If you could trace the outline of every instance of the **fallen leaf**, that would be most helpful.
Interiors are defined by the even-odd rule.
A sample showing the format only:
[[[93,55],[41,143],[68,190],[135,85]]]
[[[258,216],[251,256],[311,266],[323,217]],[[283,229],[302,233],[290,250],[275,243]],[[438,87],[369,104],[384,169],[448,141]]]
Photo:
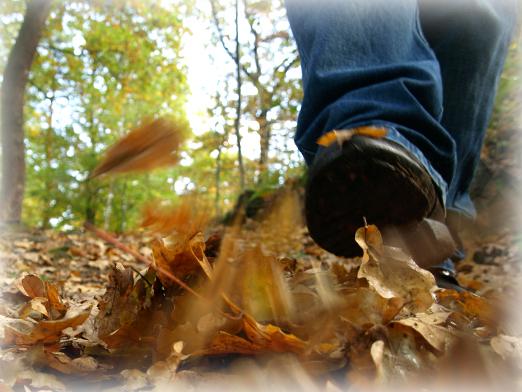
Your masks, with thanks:
[[[106,291],[98,304],[99,312],[96,321],[96,326],[100,337],[104,337],[121,327],[123,324],[132,322],[141,308],[143,304],[135,298],[131,298],[131,294],[135,288],[133,272],[131,268],[126,268],[121,264],[116,264],[109,274],[109,282]]]
[[[45,347],[44,349],[46,365],[64,374],[77,374],[75,375],[91,373],[99,369],[98,362],[93,357],[87,356],[73,359],[63,352],[57,351],[51,351]]]
[[[31,310],[37,311],[46,317],[52,319],[57,319],[62,317],[67,311],[67,307],[62,301],[57,289],[52,283],[45,281],[45,282],[36,275],[29,274],[24,276],[18,281],[17,286],[20,292],[31,299],[29,302],[20,313],[22,318],[26,317]],[[45,310],[41,308],[44,306]]]
[[[34,297],[21,308],[18,313],[18,317],[24,319],[30,316],[32,312],[35,312],[46,317],[50,317],[49,316],[46,305],[49,303],[48,299],[44,297]]]
[[[212,268],[204,252],[205,248],[205,242],[202,233],[197,233],[185,243],[176,242],[167,247],[162,239],[153,240],[152,247],[154,264],[159,278],[165,287],[171,287],[174,283],[170,277],[162,271],[167,271],[174,275],[179,279],[183,279],[188,275],[197,271],[203,271],[208,278],[212,278]]]
[[[164,118],[160,118],[152,121],[146,122],[130,132],[109,149],[102,160],[94,170],[90,176],[92,178],[105,174],[111,174],[140,171],[144,171],[177,163],[179,159],[178,151],[182,141],[182,130],[179,126]]]
[[[355,239],[364,252],[361,265],[358,272],[358,278],[367,280],[369,285],[384,298],[400,298],[404,303],[404,308],[414,313],[421,312],[429,308],[434,302],[432,291],[436,288],[434,276],[429,272],[421,268],[408,256],[399,249],[383,245],[381,235],[376,226],[370,225],[367,227],[359,228],[356,233]]]
[[[67,310],[67,306],[63,303],[57,289],[54,285],[49,282],[45,282],[46,292],[47,297],[50,316],[51,319],[57,319],[61,317],[65,314]]]
[[[147,375],[141,371],[137,369],[126,369],[120,372],[125,384],[125,390],[130,391],[136,390],[140,390],[148,386],[148,382]]]
[[[26,326],[21,330],[11,325],[6,326],[4,330],[4,341],[6,344],[31,345],[39,342],[50,343],[58,341],[60,339],[61,333],[65,328],[71,327],[75,327],[82,324],[88,317],[90,313],[90,309],[89,309],[74,316],[67,317],[60,320],[44,320],[37,322],[31,329]]]
[[[437,312],[435,313],[419,313],[412,317],[406,318],[391,322],[391,326],[398,324],[408,327],[420,334],[428,344],[440,353],[446,352],[448,347],[455,342],[456,335],[450,331],[447,327],[442,326],[447,320],[450,313],[448,312]]]
[[[44,282],[36,275],[29,274],[22,277],[18,282],[17,286],[21,293],[30,298],[41,297],[46,297],[45,286]]]
[[[60,381],[58,377],[52,374],[37,371],[33,370],[24,370],[17,375],[17,379],[16,386],[19,387],[14,389],[17,390],[22,386],[30,391],[34,388],[34,390],[43,391],[55,391],[59,392],[63,391],[67,391],[65,384]]]

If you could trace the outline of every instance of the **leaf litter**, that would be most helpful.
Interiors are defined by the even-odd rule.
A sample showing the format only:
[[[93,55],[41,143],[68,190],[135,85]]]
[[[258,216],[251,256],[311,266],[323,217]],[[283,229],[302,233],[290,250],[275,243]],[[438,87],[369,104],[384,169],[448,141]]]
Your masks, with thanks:
[[[21,235],[8,233],[2,237],[2,263],[6,270],[0,282],[3,295],[0,304],[0,386],[6,390],[66,390],[84,385],[113,390],[216,389],[232,385],[261,390],[277,385],[290,389],[320,390],[371,389],[402,385],[436,389],[445,383],[463,383],[471,375],[483,385],[519,384],[520,332],[503,326],[503,310],[496,299],[436,288],[434,277],[400,249],[384,245],[378,228],[370,224],[357,230],[355,239],[363,250],[362,258],[348,259],[336,257],[318,248],[305,233],[297,192],[288,187],[261,221],[248,220],[225,227],[211,222],[205,207],[190,197],[175,205],[150,204],[144,209],[143,230],[117,238],[89,225],[86,233],[37,232]],[[168,135],[173,129],[161,122],[152,122],[136,131],[137,139],[128,136],[110,150],[94,175],[141,170],[173,162],[172,153],[180,144],[176,135],[167,148],[158,150],[153,144],[144,150],[137,147],[153,124]],[[382,137],[378,131],[371,130],[373,137]]]

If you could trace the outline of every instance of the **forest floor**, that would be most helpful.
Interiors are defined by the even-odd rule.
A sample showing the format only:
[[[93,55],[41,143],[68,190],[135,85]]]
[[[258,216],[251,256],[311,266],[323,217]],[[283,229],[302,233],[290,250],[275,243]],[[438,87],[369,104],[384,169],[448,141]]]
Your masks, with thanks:
[[[381,245],[378,230],[371,226],[359,230],[358,241],[365,250],[363,258],[345,259],[328,254],[311,241],[302,223],[299,196],[291,193],[276,201],[263,218],[227,228],[208,224],[202,213],[187,205],[174,210],[150,212],[148,229],[117,237],[94,229],[67,233],[33,230],[2,233],[0,240],[1,273],[0,280],[0,391],[73,390],[163,390],[175,387],[182,390],[250,389],[255,390],[361,390],[401,386],[431,390],[471,383],[477,390],[522,389],[522,318],[517,310],[521,281],[520,164],[500,147],[487,143],[473,192],[478,209],[478,220],[462,225],[462,235],[467,255],[457,266],[459,283],[470,290],[469,294],[435,288],[430,274],[416,266],[406,255]],[[175,230],[182,235],[164,235]]]
[[[265,330],[274,345],[261,342],[236,326],[228,326],[211,311],[200,310],[195,330],[189,330],[179,319],[169,338],[162,338],[162,331],[150,332],[142,320],[150,316],[143,314],[147,295],[133,299],[140,276],[133,271],[144,271],[148,268],[130,253],[89,232],[61,233],[40,231],[4,233],[1,240],[2,263],[0,321],[5,328],[0,356],[0,387],[5,390],[89,390],[95,387],[110,390],[163,390],[172,384],[181,389],[214,390],[225,386],[229,388],[263,390],[277,385],[281,389],[330,390],[344,389],[349,385],[355,390],[419,381],[419,374],[430,373],[430,382],[424,386],[437,389],[435,381],[462,382],[474,379],[474,372],[483,375],[489,388],[511,382],[520,388],[520,361],[522,353],[522,322],[513,315],[521,281],[520,234],[507,224],[493,229],[485,220],[498,214],[489,212],[478,219],[479,224],[465,228],[466,259],[458,264],[458,280],[485,302],[474,303],[475,299],[440,293],[449,290],[439,290],[434,304],[405,312],[392,309],[392,316],[385,315],[394,305],[379,288],[373,288],[383,296],[378,300],[365,291],[373,284],[360,285],[355,278],[361,259],[340,259],[320,249],[309,239],[304,228],[291,238],[292,247],[283,246],[275,258],[282,266],[277,270],[286,281],[285,289],[293,296],[315,294],[326,304],[324,297],[345,292],[348,297],[355,293],[365,308],[350,303],[348,313],[355,318],[357,338],[351,334],[340,339],[327,335],[322,343],[328,355],[316,348],[315,357],[302,359],[300,342],[319,339],[321,334],[312,324],[328,323],[329,317],[320,320],[321,310],[310,311],[310,319],[301,323],[299,328],[288,328],[288,319],[263,308],[283,300],[280,294],[243,286],[241,303],[263,326],[282,327],[275,336]],[[432,342],[422,329],[412,328],[409,333],[415,335],[416,343],[395,342],[389,328],[403,320],[423,320],[439,313],[446,322],[431,325],[438,337]],[[150,258],[158,249],[153,243],[153,236],[141,232],[119,237],[117,241]],[[447,333],[461,336],[464,332],[473,337],[472,347],[460,352],[450,348]],[[131,324],[133,333],[125,332],[115,340],[98,338],[102,328],[108,331]],[[265,276],[266,271],[254,268],[261,280],[246,275],[249,285],[275,285],[279,280]],[[176,308],[175,298],[186,296],[168,288],[165,279],[161,300]],[[124,349],[152,336],[172,348],[165,352],[158,341],[149,344],[149,349]],[[319,270],[329,272],[325,279],[337,281],[326,294],[321,294],[321,277],[312,278]],[[202,347],[190,348],[195,331],[207,337],[206,353],[196,354]],[[388,362],[378,362],[375,341],[384,341],[391,346],[379,356],[393,358]],[[216,264],[212,240],[206,242],[209,264]],[[246,237],[259,234],[259,223],[249,222],[243,230],[254,230]],[[457,377],[443,363],[452,359],[460,370]],[[242,340],[216,340],[219,333],[227,333]],[[51,331],[44,331],[46,322],[64,322]],[[259,263],[270,256],[254,252],[251,256]],[[305,310],[318,304],[297,299]],[[201,284],[193,284],[189,275],[186,281],[204,293]],[[295,356],[267,355],[274,352],[291,353]],[[215,308],[227,308],[221,303],[213,302]],[[255,298],[250,304],[244,297]],[[187,321],[193,318],[182,312]],[[425,338],[419,344],[419,334]],[[106,307],[128,309],[123,311]]]

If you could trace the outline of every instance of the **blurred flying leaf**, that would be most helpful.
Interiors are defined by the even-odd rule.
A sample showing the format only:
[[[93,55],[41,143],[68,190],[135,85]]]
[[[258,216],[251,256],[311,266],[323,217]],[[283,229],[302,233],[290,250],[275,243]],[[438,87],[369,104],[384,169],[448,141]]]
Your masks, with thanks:
[[[108,149],[103,159],[94,170],[90,176],[92,178],[105,174],[111,174],[152,170],[150,169],[171,165],[177,163],[179,159],[178,151],[183,139],[182,133],[174,123],[164,118],[146,122],[133,130]]]
[[[142,226],[156,233],[166,236],[178,235],[176,241],[182,242],[187,240],[205,229],[210,219],[210,216],[206,207],[190,197],[184,197],[179,204],[173,205],[161,205],[158,201],[149,203],[144,208],[142,214],[143,215]]]

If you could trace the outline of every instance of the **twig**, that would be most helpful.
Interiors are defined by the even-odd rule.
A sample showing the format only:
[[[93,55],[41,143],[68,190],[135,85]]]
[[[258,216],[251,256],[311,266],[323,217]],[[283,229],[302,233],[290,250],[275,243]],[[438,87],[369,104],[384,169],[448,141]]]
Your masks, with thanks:
[[[133,256],[139,261],[144,263],[149,266],[153,266],[153,267],[186,290],[198,298],[205,301],[210,301],[198,293],[191,288],[185,283],[169,271],[157,265],[153,265],[153,261],[138,252],[127,246],[113,236],[106,232],[96,227],[92,224],[86,221],[84,224],[85,229],[92,232],[97,236],[102,239],[110,243],[119,249]]]
[[[197,298],[208,303],[212,303],[212,301],[198,293],[185,283],[169,271],[157,265],[153,265],[153,261],[127,246],[110,234],[96,227],[92,224],[85,221],[84,226],[86,230],[90,231],[100,238],[115,246],[117,248],[135,257],[137,260],[142,262],[149,266],[151,266],[179,285]],[[236,305],[223,293],[220,293],[223,299],[233,311],[242,316],[243,311]],[[238,316],[233,316],[223,311],[218,309],[218,312],[230,319],[236,320]]]

